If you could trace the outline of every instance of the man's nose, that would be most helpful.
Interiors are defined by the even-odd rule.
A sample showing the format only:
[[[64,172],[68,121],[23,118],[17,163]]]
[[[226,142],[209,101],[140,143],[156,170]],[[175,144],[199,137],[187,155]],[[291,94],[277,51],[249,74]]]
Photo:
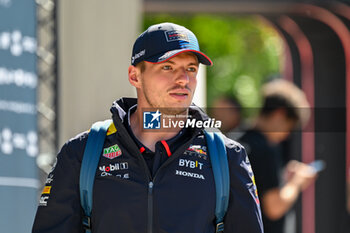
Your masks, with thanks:
[[[185,68],[180,68],[182,69],[179,69],[177,74],[176,75],[176,82],[180,84],[185,85],[189,83],[189,76]]]

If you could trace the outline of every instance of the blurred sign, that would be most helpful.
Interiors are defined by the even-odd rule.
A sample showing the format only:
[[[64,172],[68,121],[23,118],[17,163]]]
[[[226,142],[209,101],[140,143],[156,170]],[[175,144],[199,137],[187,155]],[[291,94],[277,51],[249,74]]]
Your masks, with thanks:
[[[38,78],[36,72],[36,5],[34,0],[0,0],[0,207],[0,226],[1,232],[13,233],[18,232],[31,232],[31,227],[37,206],[37,195],[39,184],[36,164],[35,160],[38,153],[37,119],[36,106],[36,90],[38,82]]]

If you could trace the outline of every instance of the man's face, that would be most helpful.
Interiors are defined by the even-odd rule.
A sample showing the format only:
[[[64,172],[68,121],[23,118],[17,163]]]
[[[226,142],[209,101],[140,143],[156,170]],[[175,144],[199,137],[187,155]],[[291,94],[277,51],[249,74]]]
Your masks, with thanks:
[[[281,110],[278,110],[270,116],[270,119],[271,123],[269,124],[271,128],[269,131],[270,139],[272,142],[277,144],[282,142],[282,141],[286,140],[294,128],[295,128],[296,124],[295,120],[289,119],[286,115],[285,111]]]
[[[212,108],[212,117],[218,120],[221,120],[222,124],[221,130],[224,132],[228,132],[232,130],[237,127],[240,123],[240,112],[238,109],[238,107],[228,100],[224,98],[219,98],[214,101]]]
[[[165,62],[157,64],[153,64],[145,61],[145,70],[140,75],[140,85],[137,89],[138,93],[138,104],[143,108],[165,108],[168,113],[175,114],[183,113],[191,105],[197,82],[196,77],[199,65],[197,57],[194,54],[187,52],[178,55],[171,59]]]

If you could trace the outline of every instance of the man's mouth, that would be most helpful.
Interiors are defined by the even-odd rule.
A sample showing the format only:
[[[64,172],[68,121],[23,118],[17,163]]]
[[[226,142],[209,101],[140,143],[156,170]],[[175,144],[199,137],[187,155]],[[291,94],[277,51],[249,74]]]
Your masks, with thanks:
[[[188,93],[180,92],[172,92],[174,93],[170,93],[170,96],[178,100],[183,100],[187,99],[188,95],[189,95]]]

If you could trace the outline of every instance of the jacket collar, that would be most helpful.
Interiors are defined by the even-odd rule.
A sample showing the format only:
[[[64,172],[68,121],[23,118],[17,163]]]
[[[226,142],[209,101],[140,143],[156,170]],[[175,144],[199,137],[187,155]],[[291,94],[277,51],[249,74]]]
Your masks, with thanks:
[[[123,97],[113,102],[112,106],[110,110],[113,115],[114,116],[118,116],[121,121],[123,122],[124,119],[126,114],[128,113],[129,109],[136,105],[137,105],[137,99],[135,98],[129,98]]]

